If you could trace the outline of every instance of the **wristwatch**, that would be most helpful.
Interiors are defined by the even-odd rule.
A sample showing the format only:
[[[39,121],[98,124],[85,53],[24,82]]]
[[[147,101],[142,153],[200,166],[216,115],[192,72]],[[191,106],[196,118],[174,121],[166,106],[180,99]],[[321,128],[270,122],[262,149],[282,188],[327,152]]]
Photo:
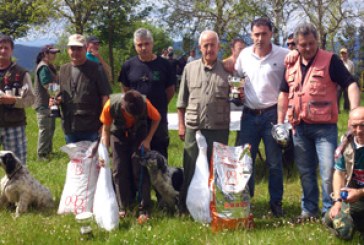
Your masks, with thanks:
[[[341,197],[337,198],[333,198],[333,203],[338,202],[342,202],[343,201]]]

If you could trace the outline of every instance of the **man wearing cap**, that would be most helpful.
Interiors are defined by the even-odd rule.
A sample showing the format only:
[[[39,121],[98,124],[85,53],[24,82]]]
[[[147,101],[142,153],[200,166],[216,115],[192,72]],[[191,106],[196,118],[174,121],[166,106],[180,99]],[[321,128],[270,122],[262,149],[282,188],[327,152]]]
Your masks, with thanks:
[[[14,47],[14,41],[8,36],[0,34],[0,96],[0,143],[3,147],[4,150],[9,150],[15,153],[17,157],[21,160],[22,164],[26,165],[27,149],[27,142],[25,130],[26,118],[25,108],[31,106],[34,101],[34,96],[31,78],[29,73],[23,68],[11,61]]]
[[[56,58],[56,54],[60,52],[60,50],[55,48],[51,45],[47,45],[41,49],[37,56],[36,61],[37,66],[35,72],[34,81],[34,85],[35,101],[33,107],[36,111],[37,115],[38,129],[38,145],[37,150],[38,160],[46,160],[48,159],[53,147],[53,137],[55,129],[55,117],[51,117],[50,114],[49,102],[50,96],[48,89],[49,85],[53,83],[58,83],[58,78],[56,68],[52,65]]]
[[[106,78],[109,82],[112,82],[112,74],[111,69],[110,67],[102,57],[99,52],[100,42],[98,38],[94,36],[91,36],[87,38],[86,45],[87,50],[86,54],[86,58],[101,65],[100,67]]]
[[[68,53],[71,62],[61,66],[59,78],[60,84],[60,97],[57,98],[57,102],[61,104],[62,120],[62,125],[65,135],[66,144],[85,140],[90,141],[95,141],[99,136],[99,130],[101,126],[99,119],[103,105],[107,100],[112,92],[111,88],[108,82],[104,80],[97,63],[87,60],[86,55],[86,42],[84,37],[79,34],[74,34],[69,37],[68,44]],[[54,104],[51,98],[50,104]]]
[[[348,51],[346,48],[342,48],[340,51],[340,57],[348,71],[353,75],[355,74],[354,67],[354,63],[349,59],[348,58]],[[338,97],[337,101],[339,110],[340,112],[340,102],[341,96],[343,93],[344,103],[344,110],[349,110],[349,103],[348,94],[347,90],[343,89],[340,86],[338,89]]]

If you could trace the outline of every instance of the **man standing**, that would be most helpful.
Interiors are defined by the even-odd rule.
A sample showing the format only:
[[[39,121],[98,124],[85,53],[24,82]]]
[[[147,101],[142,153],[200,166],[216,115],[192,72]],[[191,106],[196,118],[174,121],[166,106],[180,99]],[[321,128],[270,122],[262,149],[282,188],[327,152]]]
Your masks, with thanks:
[[[159,152],[167,158],[168,158],[168,150],[169,140],[167,116],[168,104],[173,97],[175,89],[176,78],[168,61],[158,56],[153,53],[153,38],[151,32],[143,27],[134,31],[134,43],[135,49],[138,55],[128,60],[123,64],[119,77],[119,82],[121,82],[124,92],[126,92],[131,89],[137,90],[148,98],[154,107],[156,107],[161,116],[161,121],[155,134],[151,142],[151,149]],[[148,124],[150,128],[150,120]]]
[[[325,223],[331,228],[333,228],[337,236],[344,239],[351,239],[353,234],[354,227],[361,233],[364,240],[364,177],[363,173],[364,169],[364,107],[358,107],[350,112],[349,117],[349,124],[352,129],[352,134],[348,134],[343,140],[341,145],[340,156],[337,157],[335,165],[335,171],[333,177],[333,205],[329,212],[326,213],[325,218]],[[348,219],[349,222],[343,222],[343,227],[337,226],[334,227],[333,223],[340,220],[345,215],[350,215],[352,219]],[[343,214],[348,210],[344,210],[345,206],[348,207],[344,203],[350,203],[350,209],[349,213]],[[347,197],[342,198],[340,194],[342,191],[347,191]]]
[[[190,50],[189,56],[187,60],[187,63],[189,63],[195,60],[196,60],[196,53],[195,49],[191,49],[193,50]]]
[[[26,164],[27,152],[27,142],[25,129],[26,121],[26,117],[25,108],[31,106],[34,101],[34,96],[30,74],[23,68],[11,61],[14,47],[14,41],[8,36],[0,34],[0,90],[0,142],[4,150],[9,150],[14,152],[24,165]]]
[[[101,123],[99,119],[104,103],[108,100],[109,96],[112,92],[110,85],[103,77],[96,63],[86,59],[86,42],[84,37],[79,34],[74,34],[69,37],[68,45],[68,53],[71,62],[61,66],[59,79],[60,83],[60,97],[57,98],[57,102],[61,104],[62,118],[62,125],[65,135],[66,144],[85,140],[90,141],[98,140]]]
[[[302,23],[295,29],[294,37],[299,53],[299,58],[294,65],[288,67],[285,76],[285,81],[282,82],[278,102],[278,123],[283,123],[286,114],[293,127],[293,137],[295,161],[299,172],[303,191],[301,214],[296,221],[300,222],[319,215],[319,191],[317,183],[317,166],[319,165],[322,182],[322,213],[327,212],[332,204],[330,196],[332,189],[332,169],[334,165],[334,152],[337,145],[337,130],[338,110],[336,101],[337,97],[337,86],[339,85],[348,90],[351,107],[353,109],[359,106],[359,91],[354,79],[337,56],[318,48],[319,39],[316,28],[311,23]]]
[[[348,58],[348,52],[346,48],[342,48],[340,51],[340,57],[348,71],[350,72],[350,74],[354,76],[355,72],[354,71],[354,63],[349,59]],[[349,110],[349,104],[348,95],[348,91],[339,87],[338,92],[338,98],[337,100],[339,112],[340,112],[340,102],[341,96],[343,93],[344,103],[344,110]]]
[[[106,77],[107,81],[112,82],[112,74],[111,69],[110,67],[102,57],[99,52],[100,42],[98,38],[94,36],[91,36],[87,38],[86,45],[87,50],[86,54],[86,58],[99,64],[101,64],[102,71]]]
[[[287,46],[289,50],[294,50],[296,49],[296,45],[294,40],[294,36],[292,32],[288,37],[287,40]]]
[[[217,33],[212,31],[205,31],[200,34],[199,42],[200,50],[202,54],[202,58],[191,62],[186,65],[182,76],[177,105],[179,124],[179,136],[184,142],[184,153],[183,158],[184,176],[184,180],[180,196],[180,206],[181,212],[186,212],[186,197],[189,186],[195,171],[198,149],[195,136],[197,130],[200,130],[206,139],[208,147],[207,154],[209,160],[212,154],[213,141],[228,144],[230,115],[229,94],[228,73],[224,69],[222,62],[217,59],[218,52],[220,48],[219,39]]]
[[[283,216],[282,202],[283,190],[282,150],[273,138],[271,133],[272,125],[277,123],[277,102],[279,91],[279,86],[283,77],[285,68],[284,63],[284,59],[289,51],[271,43],[272,31],[272,24],[270,20],[266,18],[258,18],[251,23],[251,34],[254,44],[244,49],[240,54],[235,65],[235,69],[240,76],[245,75],[245,85],[244,89],[245,95],[245,100],[240,130],[240,143],[244,144],[248,143],[251,144],[251,152],[254,162],[258,151],[259,144],[262,138],[265,146],[266,160],[269,171],[269,181],[270,207],[274,216],[279,217]],[[250,194],[254,197],[254,175],[252,175],[249,181]]]
[[[223,63],[226,70],[232,74],[235,71],[234,66],[238,57],[240,53],[245,47],[246,46],[244,40],[240,38],[236,38],[232,40],[230,44],[231,51],[231,55],[227,58],[223,60]]]

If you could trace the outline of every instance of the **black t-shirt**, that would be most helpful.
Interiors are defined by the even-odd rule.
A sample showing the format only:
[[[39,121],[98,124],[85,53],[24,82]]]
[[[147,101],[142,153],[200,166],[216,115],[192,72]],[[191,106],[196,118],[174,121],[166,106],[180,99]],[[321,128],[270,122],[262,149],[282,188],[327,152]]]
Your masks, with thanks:
[[[126,87],[134,89],[147,96],[147,97],[160,113],[162,122],[167,122],[167,113],[168,103],[166,94],[165,90],[169,87],[175,84],[176,79],[175,74],[172,70],[171,66],[168,60],[164,59],[159,56],[154,60],[149,62],[143,62],[136,56],[135,56],[125,62],[122,67],[118,80],[120,82]]]
[[[334,54],[331,59],[330,62],[329,73],[331,80],[339,85],[343,88],[347,88],[352,82],[356,82],[354,78],[347,69],[344,65],[342,61],[338,56]],[[289,91],[289,87],[285,77],[284,77],[280,87],[280,91],[283,92],[288,93]],[[301,69],[303,78],[302,81],[303,82],[307,71],[311,65],[313,60],[313,58],[306,66],[301,63]]]

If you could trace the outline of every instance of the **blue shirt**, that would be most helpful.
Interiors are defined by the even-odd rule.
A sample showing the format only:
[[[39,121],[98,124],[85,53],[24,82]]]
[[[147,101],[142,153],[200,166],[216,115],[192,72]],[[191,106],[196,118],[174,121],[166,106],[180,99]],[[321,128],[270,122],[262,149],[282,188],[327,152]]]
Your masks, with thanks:
[[[90,52],[87,52],[86,54],[86,58],[91,61],[98,63],[100,63],[99,59]]]

